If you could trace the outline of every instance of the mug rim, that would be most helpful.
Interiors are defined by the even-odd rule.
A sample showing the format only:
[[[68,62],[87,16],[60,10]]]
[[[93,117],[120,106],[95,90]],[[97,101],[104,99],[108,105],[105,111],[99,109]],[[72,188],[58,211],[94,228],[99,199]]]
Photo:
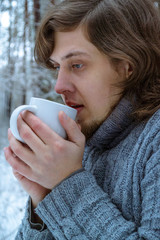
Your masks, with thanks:
[[[30,103],[28,104],[30,104],[32,99],[39,100],[39,101],[43,101],[56,104],[56,105],[60,106],[64,106],[66,108],[71,109],[75,111],[77,111],[77,110],[62,103],[60,103],[50,100],[42,98],[36,97],[31,97],[30,99]]]

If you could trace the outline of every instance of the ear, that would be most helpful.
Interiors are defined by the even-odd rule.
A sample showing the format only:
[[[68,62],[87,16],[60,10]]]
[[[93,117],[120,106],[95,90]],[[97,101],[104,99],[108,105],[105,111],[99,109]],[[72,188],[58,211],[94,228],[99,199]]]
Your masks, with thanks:
[[[125,73],[125,77],[128,78],[132,75],[133,71],[133,69],[129,62],[125,61],[124,65]]]

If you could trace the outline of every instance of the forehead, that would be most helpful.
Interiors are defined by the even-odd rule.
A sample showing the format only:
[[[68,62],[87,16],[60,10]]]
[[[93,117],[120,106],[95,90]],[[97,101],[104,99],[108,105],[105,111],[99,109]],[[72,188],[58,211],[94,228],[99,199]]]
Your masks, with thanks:
[[[79,28],[69,32],[55,32],[54,41],[54,49],[51,55],[50,59],[55,60],[60,58],[61,60],[67,59],[71,57],[78,56],[86,57],[87,58],[97,56],[95,55],[100,54],[99,50],[88,40],[84,33],[83,29],[79,27]]]

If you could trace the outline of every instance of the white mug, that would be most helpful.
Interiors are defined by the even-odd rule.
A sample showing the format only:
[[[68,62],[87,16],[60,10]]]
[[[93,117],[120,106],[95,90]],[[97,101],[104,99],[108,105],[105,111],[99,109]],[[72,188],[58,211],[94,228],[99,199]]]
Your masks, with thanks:
[[[10,119],[10,128],[12,133],[16,139],[24,143],[24,140],[20,137],[17,126],[17,119],[19,115],[22,111],[27,110],[33,113],[45,123],[53,130],[59,135],[65,139],[66,137],[66,133],[62,126],[61,125],[58,118],[58,114],[61,110],[65,112],[68,116],[74,120],[75,120],[77,112],[77,110],[62,104],[44,99],[32,97],[30,101],[29,105],[22,105],[16,108],[13,112]]]

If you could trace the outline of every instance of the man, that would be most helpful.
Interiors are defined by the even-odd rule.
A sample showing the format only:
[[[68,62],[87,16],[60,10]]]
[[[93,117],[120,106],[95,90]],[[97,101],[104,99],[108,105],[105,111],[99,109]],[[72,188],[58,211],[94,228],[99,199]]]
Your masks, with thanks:
[[[10,131],[8,135],[10,146],[4,150],[6,159],[12,167],[16,177],[30,196],[26,209],[26,213],[17,235],[16,239],[75,239],[79,240],[92,239],[127,240],[131,239],[160,240],[160,104],[160,19],[150,0],[88,0],[69,0],[52,7],[42,22],[37,36],[35,52],[37,62],[47,67],[57,71],[57,82],[54,90],[61,95],[66,105],[76,108],[78,112],[76,122],[67,117],[63,112],[59,112],[59,119],[68,136],[67,140],[62,139],[35,116],[29,112],[25,112],[19,117],[18,122],[20,134],[27,144],[25,146],[14,138]]]

